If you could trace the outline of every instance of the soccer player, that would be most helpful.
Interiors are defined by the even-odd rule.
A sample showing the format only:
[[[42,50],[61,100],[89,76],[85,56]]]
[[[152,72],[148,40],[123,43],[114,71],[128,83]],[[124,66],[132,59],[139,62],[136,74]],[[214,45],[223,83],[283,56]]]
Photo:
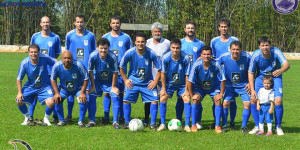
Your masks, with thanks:
[[[220,125],[221,114],[222,110],[221,100],[223,96],[225,88],[226,82],[224,73],[223,69],[219,63],[215,60],[211,59],[212,54],[212,50],[210,46],[205,46],[202,48],[201,55],[202,59],[196,61],[193,65],[187,83],[189,91],[193,101],[192,108],[192,125],[191,132],[197,132],[196,122],[198,118],[197,108],[197,104],[201,103],[201,102],[206,94],[209,94],[215,104],[215,117],[216,115],[215,132],[218,133],[222,133]],[[219,86],[221,81],[221,87]]]
[[[88,68],[88,62],[89,56],[92,52],[92,51],[96,50],[96,43],[94,34],[90,31],[86,29],[85,28],[85,16],[82,14],[77,14],[75,17],[75,21],[74,23],[76,27],[77,28],[70,31],[66,34],[66,42],[65,46],[66,50],[70,51],[72,54],[74,61],[77,61],[83,64],[85,68]],[[74,97],[69,95],[68,100],[68,114],[66,118],[66,122],[70,122],[72,119],[72,112],[74,104]],[[90,106],[88,106],[88,110],[90,111]]]
[[[204,43],[195,37],[196,25],[194,21],[190,20],[189,20],[185,22],[185,26],[184,30],[186,34],[186,37],[182,39],[181,38],[182,46],[181,51],[185,52],[190,58],[191,62],[193,63],[199,58],[201,54],[201,50],[204,45]],[[176,107],[176,111],[177,119],[182,120],[182,117],[184,105],[183,101],[180,97],[179,99],[178,97]],[[196,125],[198,129],[202,129],[203,127],[201,122],[202,110],[203,110],[201,102],[200,104],[199,102],[197,106],[199,110],[198,120]]]
[[[213,52],[213,57],[218,58],[223,54],[229,52],[230,50],[230,43],[234,41],[238,41],[238,38],[235,37],[230,35],[229,32],[230,26],[230,22],[229,20],[225,18],[221,18],[219,21],[218,25],[218,29],[220,33],[220,36],[216,37],[211,40],[211,45]],[[230,108],[230,119],[231,119],[230,123],[230,127],[232,130],[236,130],[236,127],[234,122],[236,114],[237,108],[235,98],[233,98],[229,108]],[[223,113],[223,114],[226,113],[225,110],[224,108]],[[214,104],[213,106],[213,113],[214,111]],[[228,122],[226,121],[228,120],[224,121],[222,122]],[[224,115],[223,118],[224,120]]]
[[[119,91],[117,87],[118,75],[118,58],[113,52],[109,50],[110,43],[106,38],[102,38],[97,42],[98,50],[93,52],[90,56],[88,69],[91,82],[90,93],[90,98],[89,102],[91,106],[96,106],[96,100],[97,96],[101,97],[104,91],[104,96],[103,101],[108,101],[113,101],[113,126],[115,129],[119,129],[118,118],[120,106],[119,97],[118,98]],[[107,106],[105,102],[104,103],[104,116],[105,120],[109,120],[109,113],[110,105]],[[96,111],[90,113],[90,121],[88,126],[95,126],[95,115]],[[93,72],[95,69],[95,80]],[[97,109],[92,109],[95,110]],[[105,122],[100,122],[103,123]]]
[[[217,60],[221,65],[225,65],[224,66],[226,81],[226,85],[224,98],[223,103],[223,127],[222,131],[227,133],[227,126],[228,108],[232,101],[236,96],[240,95],[243,102],[244,107],[243,112],[243,118],[241,131],[244,133],[248,133],[247,124],[251,112],[250,109],[250,96],[248,93],[248,68],[251,56],[246,52],[242,51],[242,46],[241,42],[237,41],[233,41],[230,45],[230,52],[227,52],[221,55]]]
[[[61,52],[61,41],[59,36],[52,32],[51,32],[50,28],[51,24],[50,18],[47,16],[43,16],[41,19],[40,25],[42,28],[42,30],[41,31],[34,34],[32,36],[30,44],[37,44],[40,48],[40,53],[45,54],[53,58],[57,59],[59,55]],[[32,117],[34,112],[34,111],[37,100],[35,99],[32,105],[29,105],[29,113]],[[53,113],[53,121],[57,123],[58,121],[58,117],[54,108]],[[53,67],[48,65],[48,69],[49,77],[50,77],[52,69],[52,68]]]
[[[162,71],[161,76],[162,88],[160,94],[160,104],[159,109],[160,111],[161,123],[158,129],[156,130],[161,131],[166,129],[165,121],[167,106],[167,100],[172,97],[175,91],[177,91],[177,97],[182,97],[183,101],[184,101],[185,119],[185,124],[184,131],[189,132],[191,131],[190,126],[189,128],[190,114],[191,108],[189,92],[186,85],[188,77],[190,70],[190,65],[191,63],[188,55],[187,55],[183,52],[181,52],[181,41],[178,39],[174,39],[171,41],[171,45],[170,47],[171,51],[163,55],[162,60]]]
[[[133,47],[132,46],[132,41],[129,35],[120,30],[121,24],[121,20],[119,16],[115,15],[110,17],[110,26],[112,30],[104,35],[103,36],[102,38],[106,38],[110,42],[110,46],[109,49],[115,53],[118,59],[119,64],[121,60],[126,51]],[[118,77],[117,86],[119,90],[120,112],[119,118],[119,122],[120,124],[124,124],[124,120],[123,101],[124,91],[125,85],[121,75],[118,72]],[[104,99],[103,102],[104,107],[104,111],[109,114],[109,109],[111,102],[109,99]],[[101,124],[109,124],[109,119],[108,121],[105,117],[101,120]],[[127,68],[128,67],[124,68],[125,74],[127,74]]]
[[[158,107],[157,100],[158,102],[157,88],[156,86],[160,79],[160,68],[161,70],[159,59],[155,53],[150,48],[146,47],[146,36],[142,33],[137,33],[135,42],[136,46],[126,52],[123,57],[120,63],[120,72],[126,86],[126,89],[124,97],[124,103],[123,105],[124,109],[125,123],[123,127],[124,129],[128,129],[128,124],[130,120],[131,110],[131,103],[136,103],[139,93],[141,93],[143,103],[144,102],[151,102],[150,110],[151,118],[151,123],[150,128],[156,131],[156,120]],[[155,80],[152,75],[152,62],[158,70],[157,77],[156,75]],[[130,64],[130,69],[128,75],[128,79],[124,70],[128,61]]]
[[[169,40],[162,37],[163,27],[162,23],[156,22],[152,24],[151,28],[152,38],[148,39],[146,45],[148,47],[154,51],[156,53],[160,60],[161,60],[162,55],[169,51],[170,47],[170,42]],[[144,107],[145,113],[145,118],[143,122],[144,124],[144,126],[148,126],[149,122],[150,106],[151,103],[145,103]],[[155,78],[156,75],[158,70],[153,65],[152,69],[152,73]],[[161,83],[159,83],[157,87],[158,89],[158,91],[160,91]]]
[[[79,104],[79,115],[78,126],[80,127],[84,127],[83,119],[84,119],[87,107],[87,99],[86,94],[85,94],[88,83],[88,77],[86,68],[79,62],[77,61],[73,61],[73,57],[71,52],[69,51],[64,51],[62,55],[62,61],[57,62],[53,67],[52,73],[51,76],[51,83],[53,88],[54,94],[54,99],[56,107],[55,108],[57,111],[59,117],[59,121],[56,126],[64,126],[66,123],[64,117],[63,104],[63,100],[70,96],[76,96]],[[57,78],[59,78],[60,82],[58,86],[57,85]]]
[[[259,39],[258,43],[259,45],[259,49],[255,51],[252,55],[248,71],[249,84],[251,89],[251,111],[255,124],[255,126],[253,130],[248,133],[250,134],[254,134],[258,132],[259,118],[258,112],[256,108],[256,102],[258,90],[263,87],[263,77],[266,75],[272,75],[274,83],[273,87],[275,95],[275,130],[278,135],[285,135],[281,127],[283,112],[282,95],[283,97],[282,86],[282,73],[286,71],[290,68],[290,65],[281,51],[281,50],[275,47],[271,47],[271,42],[269,38],[264,36]],[[258,73],[256,74],[255,83],[254,80],[254,72]]]
[[[40,54],[40,50],[39,45],[33,44],[28,47],[29,56],[24,59],[21,63],[19,69],[17,79],[17,83],[18,93],[16,98],[16,102],[20,111],[22,112],[25,117],[25,119],[22,125],[34,125],[33,118],[29,115],[27,107],[24,103],[31,105],[36,97],[39,101],[41,105],[47,105],[45,112],[44,123],[49,126],[51,125],[49,118],[53,110],[54,104],[53,95],[47,68],[48,65],[52,66],[55,64],[56,60],[48,56],[49,55]],[[25,75],[27,75],[27,81],[22,89],[22,81]]]

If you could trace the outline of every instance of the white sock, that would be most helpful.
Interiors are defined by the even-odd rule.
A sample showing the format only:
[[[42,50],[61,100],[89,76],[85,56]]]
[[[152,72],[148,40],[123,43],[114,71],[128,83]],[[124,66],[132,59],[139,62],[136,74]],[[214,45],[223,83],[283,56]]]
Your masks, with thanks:
[[[45,118],[49,119],[49,115],[45,114]]]
[[[268,131],[272,132],[272,123],[267,123]]]
[[[263,123],[259,123],[259,130],[264,131],[264,124]]]
[[[27,114],[24,114],[25,118],[30,119],[30,117],[29,113],[25,113]]]

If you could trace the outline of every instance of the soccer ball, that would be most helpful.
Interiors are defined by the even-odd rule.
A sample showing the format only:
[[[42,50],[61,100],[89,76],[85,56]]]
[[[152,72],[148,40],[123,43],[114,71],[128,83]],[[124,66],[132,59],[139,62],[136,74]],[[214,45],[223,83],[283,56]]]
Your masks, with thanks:
[[[143,122],[139,119],[132,119],[129,123],[129,130],[135,132],[142,131],[143,129]]]
[[[182,127],[182,124],[180,120],[176,119],[173,119],[169,121],[168,124],[168,129],[171,131],[181,131]]]

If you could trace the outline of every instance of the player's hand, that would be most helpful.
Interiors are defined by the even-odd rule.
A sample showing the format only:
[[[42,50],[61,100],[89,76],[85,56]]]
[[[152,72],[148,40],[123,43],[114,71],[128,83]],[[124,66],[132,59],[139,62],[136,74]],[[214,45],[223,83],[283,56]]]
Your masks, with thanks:
[[[153,90],[157,85],[157,82],[153,81],[154,80],[150,80],[149,83],[149,85],[147,86],[149,90]]]
[[[257,95],[255,91],[251,91],[251,98],[250,98],[253,103],[254,103],[258,102],[256,101],[257,99]]]
[[[198,94],[194,94],[192,97],[193,101],[200,101],[201,96]]]
[[[251,94],[251,91],[249,83],[243,88],[246,90],[247,94]]]
[[[133,83],[133,81],[129,79],[125,80],[125,85],[128,89],[132,89],[133,87],[132,81]]]
[[[165,89],[162,89],[160,93],[160,97],[162,97],[166,95],[167,95],[167,93]]]
[[[197,60],[197,61],[203,58],[201,57],[203,56],[200,56]]]
[[[89,93],[91,93],[95,92],[97,95],[97,92],[95,88],[95,84],[94,86],[91,85],[89,89]]]
[[[257,110],[259,111],[261,109],[260,105],[257,105]]]
[[[119,89],[116,87],[112,87],[110,94],[111,92],[111,94],[114,93],[117,95],[119,95]]]
[[[190,95],[188,91],[186,89],[185,91],[182,95],[182,99],[184,99],[184,97],[189,97],[190,99]]]
[[[56,93],[53,98],[54,98],[54,103],[57,104],[61,102],[62,100],[61,95],[58,93]]]
[[[220,94],[218,94],[213,97],[214,102],[217,102],[221,100],[223,96]]]
[[[269,114],[273,114],[273,109],[270,109],[269,112]]]
[[[85,104],[87,100],[87,98],[85,94],[83,93],[81,93],[78,98],[79,102],[82,102],[80,103]]]
[[[282,73],[281,69],[276,69],[278,70],[273,71],[273,73],[272,73],[274,77],[277,77],[281,75]]]
[[[22,103],[23,99],[24,100],[23,94],[22,93],[18,93],[16,99],[17,99],[17,103],[20,103],[18,104]]]

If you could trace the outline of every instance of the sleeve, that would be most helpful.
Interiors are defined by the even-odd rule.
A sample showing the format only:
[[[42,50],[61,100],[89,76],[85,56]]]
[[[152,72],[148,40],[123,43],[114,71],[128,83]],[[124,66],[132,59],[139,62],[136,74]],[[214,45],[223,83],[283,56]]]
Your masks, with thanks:
[[[283,55],[282,51],[276,48],[274,49],[276,50],[274,50],[276,58],[278,59],[281,64],[282,64],[287,61],[286,57]]]
[[[59,36],[58,35],[56,41],[57,39],[56,43],[57,42],[55,50],[55,54],[61,54],[61,41]]]
[[[65,44],[65,50],[70,50],[70,43],[71,45],[70,40],[70,34],[68,34],[66,35]]]
[[[133,47],[133,43],[131,38],[129,36],[128,39],[129,37],[129,42],[128,49],[127,50],[132,48]]]
[[[95,57],[92,56],[96,56],[92,54],[94,53],[91,53],[89,57],[88,66],[88,71],[93,71],[95,67],[95,62],[94,64],[95,60]]]
[[[189,75],[190,71],[191,64],[190,59],[186,54],[185,59],[185,65],[184,63],[185,67],[185,75]]]
[[[25,63],[22,62],[19,67],[18,76],[17,75],[17,80],[22,81],[25,75],[26,71],[24,70],[26,70],[26,66]]]
[[[119,67],[125,69],[123,68],[127,69],[126,66],[127,68],[127,64],[130,58],[130,53],[128,53],[128,50],[124,55],[120,62],[120,63]]]
[[[194,84],[195,84],[196,77],[197,71],[198,73],[198,68],[195,62],[192,67],[191,71],[189,75],[188,80]]]
[[[34,37],[35,34],[33,34],[31,38],[30,45],[32,44],[36,44],[34,43],[35,39],[35,35]]]
[[[87,71],[85,67],[79,62],[77,62],[77,66],[79,67],[80,73],[84,79],[84,80],[88,80],[89,79]]]
[[[256,61],[257,59],[256,58],[257,54],[253,54],[250,60],[248,72],[255,73],[257,65],[256,67]]]
[[[57,62],[53,67],[52,69],[51,78],[50,76],[51,80],[56,81],[57,79],[57,75],[58,69],[59,67],[57,66],[59,66]]]
[[[116,55],[112,53],[113,65],[113,72],[118,72],[118,59]]]
[[[161,62],[161,72],[166,73],[168,65],[165,57],[163,55]]]
[[[97,50],[96,49],[96,44],[95,35],[93,34],[91,41],[91,51]]]
[[[222,81],[226,80],[225,76],[224,69],[218,62],[216,62],[216,66],[218,70],[218,78],[221,82]]]
[[[211,40],[210,46],[212,49],[213,57],[216,57],[216,53],[215,48],[213,44],[213,40]]]
[[[274,102],[275,98],[274,90],[273,90],[269,93],[269,97],[268,95],[269,99],[270,103],[271,101]]]

